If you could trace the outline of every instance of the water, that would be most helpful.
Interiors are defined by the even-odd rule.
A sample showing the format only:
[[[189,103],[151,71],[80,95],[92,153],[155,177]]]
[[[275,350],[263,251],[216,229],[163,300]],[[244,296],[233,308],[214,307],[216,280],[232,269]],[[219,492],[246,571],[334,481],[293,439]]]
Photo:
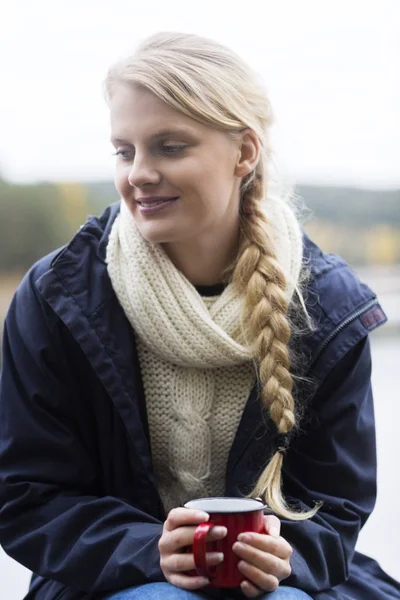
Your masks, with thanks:
[[[399,383],[397,377],[400,361],[400,336],[386,337],[372,337],[373,365],[373,373],[372,378],[375,402],[378,457],[378,497],[375,509],[359,537],[358,549],[363,552],[377,559],[383,568],[396,579],[400,580],[399,542],[400,536],[400,513],[398,509],[398,500],[400,492],[400,471],[399,467],[400,445],[399,425],[400,421],[400,404]]]
[[[400,438],[399,429],[400,417],[399,384],[396,376],[400,363],[400,336],[384,336],[373,334],[372,339],[373,365],[373,374],[372,378],[375,398],[375,403],[379,468],[378,485],[378,497],[375,510],[360,535],[358,546],[359,550],[377,559],[383,568],[396,579],[400,580],[399,542],[400,536],[400,512],[398,508],[398,499],[400,492],[400,470],[398,466],[398,457],[400,457]],[[5,555],[0,548],[0,598],[6,600],[21,600],[25,595],[29,578],[29,572]]]

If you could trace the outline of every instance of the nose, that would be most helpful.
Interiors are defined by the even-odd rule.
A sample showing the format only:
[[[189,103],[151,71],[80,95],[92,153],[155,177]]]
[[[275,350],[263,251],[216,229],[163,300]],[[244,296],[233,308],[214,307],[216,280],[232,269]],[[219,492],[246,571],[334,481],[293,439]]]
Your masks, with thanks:
[[[160,183],[161,177],[160,173],[148,158],[141,157],[136,154],[128,175],[128,182],[133,187],[141,187],[147,184],[156,184]]]

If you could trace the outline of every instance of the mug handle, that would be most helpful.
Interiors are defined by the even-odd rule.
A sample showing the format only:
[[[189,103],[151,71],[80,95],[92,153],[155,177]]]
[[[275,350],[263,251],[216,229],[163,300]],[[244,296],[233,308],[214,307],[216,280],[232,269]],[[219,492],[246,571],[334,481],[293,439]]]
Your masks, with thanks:
[[[206,537],[208,533],[216,524],[208,521],[197,526],[195,530],[193,541],[193,551],[195,566],[198,574],[208,578],[212,576],[212,573],[209,569],[206,563]]]

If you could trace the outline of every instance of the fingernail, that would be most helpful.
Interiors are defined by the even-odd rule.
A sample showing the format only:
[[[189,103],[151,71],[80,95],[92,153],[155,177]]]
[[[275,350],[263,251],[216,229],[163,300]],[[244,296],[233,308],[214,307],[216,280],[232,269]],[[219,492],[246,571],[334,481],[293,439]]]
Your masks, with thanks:
[[[238,535],[238,540],[244,542],[249,542],[250,540],[250,536],[246,534],[242,533]]]
[[[207,553],[207,561],[214,562],[222,562],[224,558],[224,554],[221,552],[211,552]]]
[[[209,514],[204,512],[200,512],[200,511],[195,513],[195,517],[204,521],[208,521],[209,519]]]
[[[215,526],[213,530],[216,535],[219,536],[224,537],[227,533],[227,528],[223,526]]]

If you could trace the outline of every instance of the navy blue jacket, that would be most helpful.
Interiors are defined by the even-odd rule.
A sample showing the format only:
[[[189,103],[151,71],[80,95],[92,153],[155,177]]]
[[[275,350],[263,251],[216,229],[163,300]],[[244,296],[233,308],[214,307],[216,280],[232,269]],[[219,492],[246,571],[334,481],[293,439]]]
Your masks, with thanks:
[[[4,325],[3,366],[0,383],[0,542],[8,554],[34,572],[27,600],[99,600],[108,592],[146,582],[163,581],[157,544],[166,517],[153,474],[145,403],[134,334],[113,291],[105,264],[105,251],[110,230],[120,205],[112,205],[99,219],[91,218],[66,247],[39,261],[24,278],[12,302]],[[298,522],[282,521],[282,534],[293,547],[292,574],[285,583],[303,589],[316,599],[387,600],[400,597],[400,586],[381,571],[376,562],[353,551],[359,531],[374,507],[376,491],[376,466],[373,404],[370,380],[369,331],[386,320],[374,294],[360,282],[340,258],[322,253],[305,235],[304,250],[311,273],[306,295],[308,309],[316,325],[313,334],[294,337],[292,343],[298,360],[295,374],[306,376],[306,380],[298,378],[295,393],[298,402],[306,406],[301,428],[284,460],[284,493],[297,507],[311,507],[321,499],[325,503],[313,520]],[[228,460],[225,495],[236,496],[246,494],[277,446],[277,431],[270,419],[263,420],[256,387],[248,399]]]

